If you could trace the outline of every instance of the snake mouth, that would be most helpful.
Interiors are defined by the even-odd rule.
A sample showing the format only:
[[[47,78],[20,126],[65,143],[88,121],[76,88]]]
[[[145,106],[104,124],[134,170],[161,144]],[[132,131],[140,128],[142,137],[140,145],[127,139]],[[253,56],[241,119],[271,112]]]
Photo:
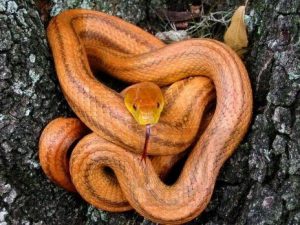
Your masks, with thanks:
[[[160,117],[160,113],[155,112],[147,113],[140,112],[138,116],[137,120],[140,125],[153,125],[157,123],[158,123],[159,117]]]

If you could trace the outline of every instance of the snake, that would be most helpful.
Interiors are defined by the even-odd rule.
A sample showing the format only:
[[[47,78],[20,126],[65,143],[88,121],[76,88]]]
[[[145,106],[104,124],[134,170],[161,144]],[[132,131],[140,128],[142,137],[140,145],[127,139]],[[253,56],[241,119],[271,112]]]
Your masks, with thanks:
[[[48,177],[56,183],[68,190],[78,192],[82,198],[97,208],[117,212],[133,209],[146,218],[158,223],[169,224],[180,224],[192,220],[206,208],[211,198],[217,177],[223,164],[233,153],[244,137],[251,122],[253,103],[251,85],[246,68],[235,52],[223,43],[212,39],[196,38],[166,45],[151,34],[119,18],[103,13],[90,10],[76,9],[66,11],[53,18],[48,25],[47,34],[61,89],[68,103],[78,118],[59,118],[49,123],[41,135],[39,146],[39,156],[42,167]],[[102,83],[94,74],[98,69],[126,83],[136,85],[141,82],[154,83],[162,88],[164,108],[160,108],[162,101],[156,99],[150,110],[156,110],[154,120],[156,124],[151,129],[151,135],[148,145],[148,156],[143,164],[139,159],[143,150],[146,127],[135,120],[140,116],[131,114],[130,110],[135,110],[132,96],[124,102],[126,95],[119,93]],[[162,178],[182,154],[186,155],[184,165],[177,179],[171,184],[167,184]],[[215,107],[209,119],[205,119],[207,106],[215,99]],[[72,145],[76,145],[72,152],[68,150]]]

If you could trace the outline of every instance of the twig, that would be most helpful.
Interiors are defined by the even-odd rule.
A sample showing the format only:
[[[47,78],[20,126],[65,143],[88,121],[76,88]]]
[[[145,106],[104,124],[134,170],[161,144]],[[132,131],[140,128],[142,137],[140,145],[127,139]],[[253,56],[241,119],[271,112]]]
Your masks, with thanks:
[[[229,10],[231,11],[222,11],[212,12],[208,14],[210,15],[202,15],[201,20],[201,21],[196,23],[186,30],[187,32],[192,34],[196,32],[197,30],[202,31],[210,28],[217,23],[219,23],[225,26],[227,26],[229,23],[230,22],[233,11],[234,10]],[[204,36],[208,36],[211,34],[207,34]]]
[[[273,59],[274,53],[272,53],[271,56],[266,62],[263,66],[261,70],[260,70],[256,80],[256,86],[255,90],[258,91],[259,87],[259,83],[262,75],[265,71],[272,61]]]

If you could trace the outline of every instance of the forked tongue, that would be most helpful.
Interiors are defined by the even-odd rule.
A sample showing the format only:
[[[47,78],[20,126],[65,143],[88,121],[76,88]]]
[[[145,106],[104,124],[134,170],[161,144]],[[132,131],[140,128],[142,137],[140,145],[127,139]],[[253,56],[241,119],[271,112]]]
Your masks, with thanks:
[[[145,141],[144,145],[143,152],[141,159],[141,161],[147,162],[146,161],[147,154],[149,139],[150,139],[151,129],[151,124],[147,124],[146,127]]]

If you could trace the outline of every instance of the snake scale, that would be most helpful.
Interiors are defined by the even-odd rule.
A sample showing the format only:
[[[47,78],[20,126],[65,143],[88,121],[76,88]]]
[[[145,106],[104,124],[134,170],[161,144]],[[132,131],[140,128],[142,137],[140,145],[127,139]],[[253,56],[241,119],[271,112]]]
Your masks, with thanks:
[[[251,120],[252,110],[252,92],[247,72],[240,58],[226,45],[211,39],[194,39],[166,45],[145,31],[118,18],[103,13],[87,10],[68,10],[53,18],[50,23],[47,33],[60,85],[67,102],[80,119],[62,118],[52,121],[43,132],[39,144],[39,154],[42,167],[50,179],[70,191],[76,191],[88,202],[99,208],[111,211],[123,211],[133,208],[143,216],[155,222],[167,224],[179,224],[192,220],[205,209],[211,197],[219,170],[234,151],[246,133]],[[144,142],[145,126],[138,125],[125,107],[122,94],[110,89],[95,78],[91,68],[103,71],[127,83],[153,82],[162,87],[166,103],[159,122],[152,128],[148,151],[149,155],[144,163],[139,160]],[[191,144],[192,146],[181,173],[174,184],[168,186],[161,179],[183,153]],[[202,119],[208,104],[216,97],[215,111],[209,119]],[[81,139],[75,147],[68,160],[68,149],[77,139]],[[201,126],[201,136],[198,135]]]

